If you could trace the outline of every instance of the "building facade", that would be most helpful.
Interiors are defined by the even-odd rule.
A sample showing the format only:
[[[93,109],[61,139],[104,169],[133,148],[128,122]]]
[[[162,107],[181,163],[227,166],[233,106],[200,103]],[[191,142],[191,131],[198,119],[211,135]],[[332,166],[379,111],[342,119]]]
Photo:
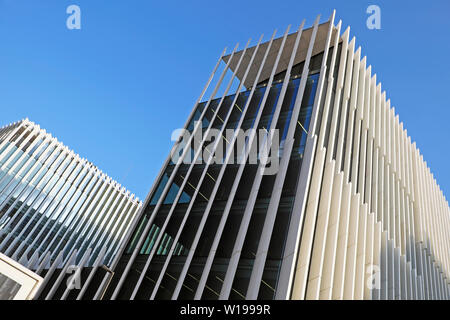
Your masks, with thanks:
[[[61,266],[68,262],[74,264],[82,260],[85,266],[92,266],[101,255],[100,262],[108,266],[125,236],[126,232],[142,205],[138,199],[88,161],[76,154],[34,123],[26,119],[0,129],[0,252],[17,261],[27,268],[41,272],[51,266]]]
[[[127,242],[118,252],[111,265],[112,273],[102,275],[94,288],[103,299],[433,299],[449,299],[450,295],[450,219],[448,203],[417,147],[412,141],[367,61],[347,27],[343,32],[341,22],[335,24],[335,13],[323,24],[318,16],[311,28],[304,28],[304,21],[293,34],[289,28],[277,39],[275,31],[269,41],[263,42],[261,37],[255,46],[246,45],[240,52],[237,45],[228,55],[223,52],[150,192],[139,215],[127,235]],[[219,152],[225,144],[227,152]]]

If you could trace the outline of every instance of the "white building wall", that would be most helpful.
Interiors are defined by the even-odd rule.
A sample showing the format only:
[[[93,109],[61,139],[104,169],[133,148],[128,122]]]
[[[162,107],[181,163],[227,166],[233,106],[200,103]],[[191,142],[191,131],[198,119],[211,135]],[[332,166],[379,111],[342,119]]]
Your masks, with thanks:
[[[328,82],[319,130],[310,139],[318,139],[305,211],[291,294],[291,299],[449,299],[450,277],[450,212],[448,203],[415,143],[411,139],[374,74],[365,57],[361,58],[361,49],[355,47],[355,38],[350,40],[348,28],[341,34],[341,21],[334,28],[337,32],[334,41],[333,57],[328,74]],[[341,47],[340,62],[336,58],[338,49],[337,42]],[[380,279],[378,284],[372,288],[371,279]]]

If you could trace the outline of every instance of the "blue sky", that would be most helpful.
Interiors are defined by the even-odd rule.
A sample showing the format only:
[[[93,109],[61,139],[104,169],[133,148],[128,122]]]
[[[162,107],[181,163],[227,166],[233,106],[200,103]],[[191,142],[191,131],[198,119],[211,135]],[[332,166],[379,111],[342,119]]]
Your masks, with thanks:
[[[244,44],[248,38],[257,39],[264,32],[266,40],[276,27],[280,33],[291,23],[296,28],[304,17],[311,26],[317,14],[322,14],[324,20],[337,8],[337,19],[342,19],[344,27],[351,26],[351,32],[367,57],[412,138],[418,145],[445,194],[450,192],[449,148],[450,88],[450,18],[450,2],[446,0],[412,1],[299,1],[229,1],[59,0],[0,0],[0,126],[27,117],[38,124],[140,197],[145,197],[172,145],[170,137],[173,130],[183,125],[221,52],[225,46],[232,47],[238,42]],[[66,25],[66,8],[73,3],[80,6],[82,14],[82,30],[67,30]],[[381,7],[382,30],[369,30],[366,26],[366,9],[371,3]]]

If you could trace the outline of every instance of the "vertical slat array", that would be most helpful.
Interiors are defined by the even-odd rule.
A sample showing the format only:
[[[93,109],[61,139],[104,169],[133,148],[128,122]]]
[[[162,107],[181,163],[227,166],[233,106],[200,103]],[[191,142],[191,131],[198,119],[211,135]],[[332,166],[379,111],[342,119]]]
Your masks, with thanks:
[[[138,255],[139,251],[145,240],[145,238],[151,227],[157,213],[170,187],[181,164],[179,161],[175,166],[167,183],[166,184],[145,228],[126,266],[124,271],[120,276],[119,282],[115,287],[111,299],[116,299],[125,281],[134,261]],[[193,133],[190,137],[186,145],[190,145],[195,136],[196,132],[201,131],[201,122],[204,118],[209,106],[217,93],[228,70],[231,61],[238,46],[238,43],[233,50],[230,58],[227,64],[221,73],[220,77],[216,84],[212,93],[202,113],[194,126]],[[210,85],[213,78],[217,71],[222,58],[226,51],[226,48],[225,48],[212,72],[210,77],[205,86],[200,96],[194,106],[188,121],[185,123],[184,128],[186,128],[196,109]],[[149,205],[150,200],[156,190],[157,182],[161,177],[165,169],[171,160],[171,155],[177,146],[174,145],[171,152],[167,158],[164,165],[161,170],[159,177],[153,186],[145,201],[144,208]],[[189,150],[185,148],[180,158],[183,160]],[[153,255],[150,255],[145,267],[147,269]],[[113,266],[117,264],[121,255],[118,255],[113,264]],[[107,279],[106,276],[101,285],[105,286]],[[214,114],[213,118],[214,120],[218,112],[218,107]],[[233,78],[231,80],[227,89],[231,86]],[[198,158],[198,152],[194,157]],[[121,254],[125,248],[122,248]],[[132,235],[129,233],[128,238]],[[180,187],[180,191],[184,190]],[[177,198],[179,198],[179,194],[177,194]],[[209,125],[208,130],[211,129]],[[138,285],[134,288],[137,289]]]
[[[197,249],[202,236],[217,193],[227,168],[228,159],[234,154],[227,154],[218,174],[208,175],[211,158],[204,158],[205,166],[195,166],[212,125],[221,122],[219,137],[224,132],[250,70],[253,69],[252,78],[245,104],[238,107],[241,113],[236,121],[235,129],[240,130],[244,121],[255,89],[265,88],[258,112],[253,121],[252,128],[257,129],[262,112],[272,106],[266,104],[271,88],[279,84],[280,90],[270,117],[270,126],[264,129],[269,132],[268,143],[272,144],[272,132],[284,119],[279,117],[282,107],[286,102],[285,96],[292,83],[291,70],[297,57],[305,54],[304,63],[289,121],[286,125],[286,135],[283,154],[280,153],[281,165],[273,185],[273,191],[263,223],[263,230],[259,248],[255,249],[255,267],[249,280],[246,298],[258,298],[267,260],[267,250],[271,243],[281,196],[295,142],[294,137],[300,127],[308,134],[299,119],[304,98],[307,85],[313,72],[309,67],[312,56],[321,52],[323,44],[315,48],[320,16],[308,36],[309,43],[303,54],[299,49],[303,33],[303,22],[297,32],[290,36],[288,28],[273,50],[271,46],[275,33],[263,52],[259,53],[259,43],[252,49],[251,54],[245,56],[248,44],[235,58],[236,49],[224,60],[226,64],[209,99],[205,104],[200,116],[196,115],[198,122],[194,124],[187,143],[198,142],[199,146],[189,164],[183,164],[183,174],[169,203],[164,202],[176,178],[180,177],[181,163],[170,164],[168,158],[157,182],[161,184],[154,202],[150,205],[150,200],[156,192],[155,185],[147,198],[144,208],[151,207],[144,217],[143,209],[140,218],[142,222],[130,247],[130,255],[124,259],[109,291],[111,299],[123,298],[138,299],[146,298],[155,299],[161,293],[164,281],[169,278],[177,284],[171,292],[172,299],[177,299],[187,280],[193,277],[189,272]],[[229,297],[241,261],[240,253],[251,230],[250,222],[253,218],[259,190],[264,176],[265,164],[260,163],[253,181],[249,197],[246,201],[245,208],[236,238],[232,240],[234,247],[225,272],[222,286],[217,298],[224,299]],[[210,250],[197,282],[195,298],[200,299],[206,287],[209,290],[207,283],[219,241],[227,235],[222,233],[227,222],[243,172],[246,167],[244,163],[239,166],[227,200]],[[189,223],[193,218],[197,200],[200,196],[206,200],[205,206],[197,223],[192,241],[189,242],[181,270],[174,276],[168,271],[185,230],[192,227]],[[193,191],[178,224],[173,216],[186,189]],[[235,79],[240,80],[232,102],[225,112],[221,108],[232,84]],[[233,72],[221,98],[215,99],[216,95],[228,70]],[[208,179],[212,179],[214,183],[204,196],[200,191]],[[286,65],[286,71],[277,83],[273,83],[275,76],[284,70],[279,68],[279,62]],[[295,244],[298,228],[291,230],[290,243]],[[237,138],[236,136],[227,137],[226,141],[233,149]],[[160,183],[163,172],[171,165],[166,182]],[[162,267],[149,278],[153,263]],[[286,291],[291,277],[288,272],[283,279]],[[149,280],[152,282],[150,292],[143,292],[143,288]],[[216,151],[217,143],[213,143],[208,150],[212,155]],[[327,48],[334,30],[330,28],[327,35]],[[194,167],[201,176],[197,179],[192,178]],[[158,221],[157,233],[153,234],[156,217],[163,221]],[[317,114],[320,99],[315,99],[314,109]],[[195,140],[197,132],[204,133],[203,139]],[[249,160],[248,149],[244,149],[243,159]],[[144,255],[142,250],[151,241],[152,245]],[[258,79],[264,69],[269,78]],[[173,229],[176,224],[176,231],[167,237],[166,231]],[[252,133],[248,138],[248,145],[252,145],[254,137]],[[180,159],[186,159],[187,149],[183,149]],[[290,43],[288,50],[284,47],[289,35]],[[205,118],[208,123],[203,128],[199,125]],[[321,69],[326,71],[326,54]],[[113,266],[119,265],[119,257],[113,262]],[[291,265],[283,262],[283,266],[289,270]],[[212,101],[219,102],[211,110]],[[163,246],[165,254],[161,254],[159,249]],[[266,66],[266,59],[269,55],[270,61]],[[306,143],[306,149],[311,148],[310,143]],[[195,105],[194,110],[198,107],[200,99]],[[213,112],[206,118],[207,112]],[[106,285],[106,276],[102,285]],[[260,85],[265,80],[268,84]],[[311,154],[311,150],[305,152]]]
[[[450,213],[448,203],[426,163],[390,104],[370,66],[366,68],[367,58],[360,59],[360,48],[355,51],[354,39],[348,44],[349,35],[347,30],[340,36],[340,61],[331,60],[329,76],[322,121],[318,133],[318,142],[302,225],[299,251],[292,291],[290,297],[294,299],[449,299],[449,275]],[[340,22],[335,28],[339,31],[341,26]],[[336,52],[338,40],[333,47]]]
[[[89,162],[83,159],[63,145],[33,122],[26,119],[0,129],[0,250],[25,266],[33,268],[45,259],[53,263],[61,252],[61,261],[67,261],[76,249],[78,260],[89,250],[98,255],[101,249],[106,245],[105,260],[101,263],[110,264],[112,256],[116,253],[121,242],[142,204],[139,200]],[[86,261],[86,265],[93,265],[95,257]]]
[[[319,42],[318,35],[319,17],[311,29],[303,30],[303,22],[296,33],[289,35],[289,26],[282,37],[274,40],[275,32],[270,41],[249,48],[249,42],[239,53],[236,46],[230,55],[223,58],[225,65],[209,98],[195,118],[187,144],[199,145],[189,163],[172,163],[168,157],[139,215],[127,236],[129,255],[124,256],[125,246],[121,247],[112,265],[119,270],[107,289],[111,276],[105,276],[95,298],[99,298],[107,290],[110,299],[157,299],[162,297],[176,299],[189,295],[196,300],[214,293],[216,299],[227,299],[237,295],[242,298],[256,299],[262,296],[263,288],[272,290],[275,299],[449,299],[449,208],[446,200],[418,149],[409,136],[372,70],[348,28],[341,34],[342,21],[335,26],[333,12]],[[242,127],[255,91],[266,86],[260,107],[253,119],[252,128],[258,128],[271,89],[277,84],[280,90],[272,110],[268,132],[277,128],[297,56],[301,52],[303,56],[301,77],[292,109],[286,124],[286,133],[278,171],[267,187],[271,192],[263,198],[266,207],[259,211],[262,201],[259,197],[264,180],[265,163],[256,165],[257,175],[246,172],[250,149],[243,153],[244,163],[237,164],[234,176],[226,177],[232,153],[226,153],[220,168],[213,172],[213,155],[219,146],[220,135],[234,149],[237,135],[224,137],[225,129]],[[271,286],[264,279],[266,272],[270,274],[270,249],[273,242],[289,168],[301,111],[313,53],[317,54],[322,51],[319,82],[314,96],[309,131],[303,128],[306,133],[306,144],[296,182],[286,234],[278,235],[285,238],[275,285]],[[123,207],[123,199],[111,196],[109,186],[105,183],[94,186],[100,190],[99,199],[82,205],[84,210],[94,210],[93,219],[104,220],[95,204],[100,199],[115,208]],[[189,124],[216,72],[224,51],[184,127]],[[209,157],[202,154],[210,132],[218,127],[219,138],[208,146]],[[236,103],[248,82],[247,101],[238,107],[240,115],[233,120]],[[239,216],[230,239],[226,232],[233,215]],[[186,233],[189,239],[182,256],[175,255]],[[228,177],[227,197],[215,199]],[[217,257],[222,239],[227,239],[227,253]],[[248,184],[246,199],[236,199],[243,184]],[[208,224],[212,215],[218,214],[214,204],[222,208],[217,223]],[[239,293],[235,288],[244,273],[249,273]],[[212,234],[208,234],[208,244],[200,243],[209,227]],[[236,79],[239,83],[233,95],[227,97]],[[88,238],[103,234],[101,230],[86,233]],[[181,154],[181,160],[191,156],[186,147]],[[190,198],[184,203],[180,203],[188,189]],[[104,236],[95,242],[97,247],[105,243]],[[223,97],[215,97],[224,84]],[[108,223],[105,228],[117,228],[118,224]],[[15,135],[25,138],[25,132],[15,131]],[[76,246],[85,249],[88,239]],[[206,247],[201,256],[195,256],[201,247]],[[216,290],[207,285],[218,281]],[[79,229],[84,235],[86,227],[83,223]],[[251,146],[255,136],[249,135],[248,140]],[[253,230],[259,230],[257,236],[251,237]],[[273,137],[268,135],[269,144],[273,143]],[[243,182],[244,173],[248,174],[248,180]],[[115,209],[105,211],[108,217]],[[231,97],[231,106],[225,103]],[[197,160],[206,161],[198,166]],[[197,140],[198,132],[204,135]]]
[[[34,299],[39,300],[58,300],[75,299],[79,300],[92,298],[86,296],[87,291],[97,289],[94,279],[97,273],[103,265],[107,248],[103,247],[98,254],[93,254],[91,249],[86,250],[82,255],[76,250],[73,251],[66,262],[62,263],[62,252],[60,252],[54,262],[50,264],[47,259],[43,259],[36,271],[37,274],[41,275],[44,279],[37,292]],[[87,269],[86,277],[81,276],[84,269]],[[94,263],[89,264],[89,259],[94,259]]]

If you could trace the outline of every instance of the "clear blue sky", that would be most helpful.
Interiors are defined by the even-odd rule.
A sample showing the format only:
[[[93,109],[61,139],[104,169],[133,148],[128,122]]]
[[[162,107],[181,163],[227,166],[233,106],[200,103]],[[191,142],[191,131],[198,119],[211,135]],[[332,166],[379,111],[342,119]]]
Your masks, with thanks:
[[[146,195],[171,147],[170,135],[173,130],[182,126],[225,45],[232,48],[237,42],[245,43],[248,38],[257,39],[263,32],[267,39],[276,27],[281,32],[291,23],[295,28],[305,17],[309,26],[320,12],[325,20],[335,8],[345,27],[350,25],[352,34],[362,48],[412,138],[418,145],[446,195],[450,194],[449,146],[450,90],[450,2],[446,0],[412,1],[326,1],[262,1],[212,1],[80,0],[0,0],[0,126],[27,117],[40,125],[82,156],[87,158],[112,177],[143,199]],[[366,8],[371,4],[379,5],[382,13],[382,30],[372,31],[366,28]],[[72,4],[80,5],[82,13],[82,30],[66,29],[66,8]]]

